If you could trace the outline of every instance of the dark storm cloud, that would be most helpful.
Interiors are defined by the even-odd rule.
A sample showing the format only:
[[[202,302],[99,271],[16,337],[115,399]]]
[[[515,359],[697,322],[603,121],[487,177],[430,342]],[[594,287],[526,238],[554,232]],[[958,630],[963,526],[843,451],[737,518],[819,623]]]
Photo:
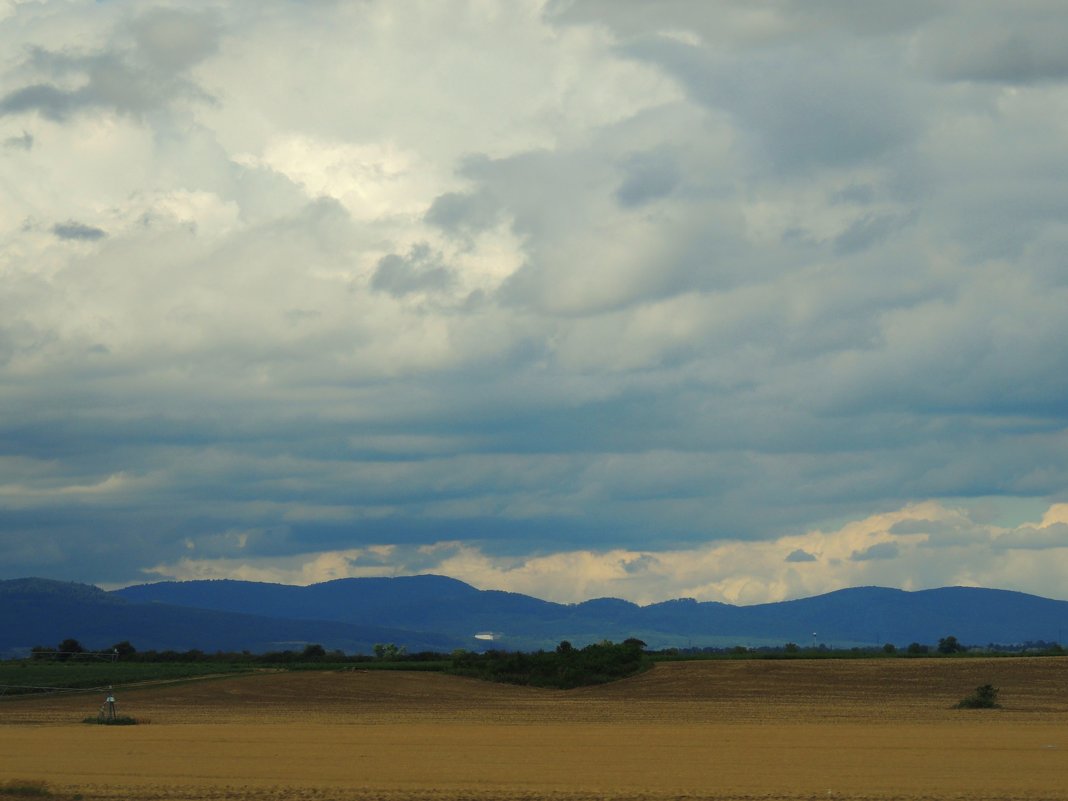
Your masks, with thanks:
[[[967,13],[947,18],[926,29],[920,37],[918,50],[921,64],[939,78],[946,80],[1025,85],[1068,80],[1068,53],[1063,46],[1068,29],[1060,4],[1024,3],[1012,7],[988,5],[965,9]]]
[[[0,115],[10,115],[36,111],[49,120],[62,121],[81,111],[96,109],[107,109],[118,113],[138,115],[164,104],[181,91],[191,89],[179,81],[168,80],[161,82],[114,54],[103,54],[82,58],[74,58],[39,50],[33,59],[35,66],[47,72],[76,75],[84,82],[78,88],[66,89],[52,83],[36,83],[11,92],[0,99]]]
[[[626,157],[622,165],[624,177],[616,193],[616,198],[623,207],[639,206],[667,195],[679,184],[681,177],[677,163],[670,153],[663,151],[642,152]]]
[[[155,8],[132,20],[130,27],[139,52],[143,58],[163,74],[173,74],[178,73],[203,60],[217,51],[221,32],[218,20],[209,12],[192,12],[185,10]]]
[[[470,233],[478,233],[492,227],[499,219],[500,209],[497,201],[485,193],[447,193],[436,198],[428,209],[425,218],[427,222],[453,234]]]
[[[71,220],[69,221],[55,224],[52,228],[53,234],[58,238],[63,240],[84,241],[96,241],[107,237],[107,232],[99,228]]]
[[[891,80],[900,57],[888,46],[858,52],[831,45],[817,53],[808,48],[788,47],[768,53],[757,51],[735,58],[666,38],[652,38],[630,44],[624,51],[630,56],[654,63],[677,77],[693,98],[707,107],[732,114],[750,142],[758,148],[753,156],[769,163],[774,169],[788,172],[838,165],[853,165],[882,157],[914,140],[918,128],[900,83]]]
[[[625,562],[622,566],[624,571],[629,574],[639,574],[651,568],[655,568],[657,564],[657,560],[654,556],[647,554],[638,557]]]
[[[417,292],[442,292],[454,284],[455,277],[452,271],[440,262],[441,256],[432,252],[427,243],[420,243],[412,247],[407,255],[390,254],[380,259],[371,282],[371,288],[398,297]]]
[[[878,560],[887,560],[897,558],[900,552],[899,547],[896,542],[881,542],[861,551],[855,551],[851,554],[850,559],[856,562]]]
[[[517,234],[524,238],[527,261],[502,284],[497,299],[510,306],[536,308],[549,313],[577,314],[624,308],[691,291],[722,290],[767,279],[778,266],[774,257],[753,251],[738,229],[736,218],[705,197],[704,187],[683,186],[680,168],[671,168],[671,157],[657,152],[636,157],[629,132],[612,130],[577,149],[553,153],[536,151],[505,159],[468,160],[463,175],[500,200]],[[665,217],[663,226],[655,226],[645,213],[647,204],[671,201],[671,191],[696,194],[692,202]],[[597,218],[604,201],[600,182],[610,186],[612,206],[627,215],[607,223]],[[645,253],[622,244],[648,228],[653,241],[640,240]],[[621,199],[619,186],[626,187]]]
[[[64,91],[52,85],[39,84],[24,87],[0,98],[0,115],[17,114],[29,111],[37,111],[47,118],[60,121],[76,109],[90,104],[84,93],[73,91]]]
[[[944,0],[899,0],[893,3],[858,3],[853,0],[780,0],[776,4],[786,20],[790,21],[801,31],[829,27],[866,37],[878,37],[893,36],[913,31],[919,26],[947,11],[950,5]]]
[[[813,562],[817,561],[817,557],[810,553],[802,549],[796,549],[786,556],[784,561],[791,563]]]
[[[6,138],[3,143],[6,148],[17,149],[28,151],[32,150],[34,142],[34,138],[29,132],[25,132],[20,136]]]
[[[834,241],[834,248],[837,255],[847,255],[864,250],[883,241],[914,221],[914,217],[898,215],[867,215],[857,220],[847,229],[836,237]]]
[[[642,36],[653,30],[681,30],[694,31],[710,42],[732,46],[749,43],[761,46],[780,39],[816,36],[829,29],[862,36],[881,37],[908,32],[944,11],[948,4],[942,0],[902,0],[892,3],[858,3],[851,0],[778,0],[755,7],[750,4],[723,0],[695,3],[690,0],[666,0],[653,4],[638,0],[551,0],[546,7],[546,18],[560,24],[597,24],[607,26],[624,36]]]
[[[889,528],[889,533],[898,535],[921,534],[942,534],[953,533],[958,529],[958,525],[945,521],[938,521],[921,519],[900,521]]]
[[[51,50],[41,47],[32,47],[22,69],[43,76],[47,79],[31,82],[0,97],[0,116],[37,112],[47,119],[62,121],[82,111],[101,109],[123,114],[139,115],[161,107],[180,97],[209,100],[208,96],[182,73],[217,49],[219,31],[211,16],[203,14],[156,9],[141,16],[130,24],[131,48],[116,44],[112,49],[85,54]]]
[[[1068,547],[1068,524],[1058,523],[1040,529],[1029,526],[1021,527],[999,536],[992,540],[993,547],[1000,550],[1005,549],[1040,550]]]

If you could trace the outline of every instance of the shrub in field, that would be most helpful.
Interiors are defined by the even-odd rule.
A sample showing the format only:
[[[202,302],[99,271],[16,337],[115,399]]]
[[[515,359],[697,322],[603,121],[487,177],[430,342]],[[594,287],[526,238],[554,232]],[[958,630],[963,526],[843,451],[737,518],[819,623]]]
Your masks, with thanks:
[[[52,793],[45,782],[40,780],[13,779],[0,784],[0,798],[12,797],[23,798],[37,798],[50,797]]]
[[[117,716],[113,718],[106,718],[98,716],[85,717],[82,722],[87,724],[108,725],[136,725],[145,722],[136,718],[128,716]]]
[[[968,709],[999,708],[997,701],[999,689],[989,684],[985,684],[980,686],[969,696],[961,700],[956,706],[957,708]]]
[[[393,661],[406,654],[406,650],[404,646],[399,646],[393,643],[384,644],[380,643],[374,645],[372,650],[376,659],[380,661]]]

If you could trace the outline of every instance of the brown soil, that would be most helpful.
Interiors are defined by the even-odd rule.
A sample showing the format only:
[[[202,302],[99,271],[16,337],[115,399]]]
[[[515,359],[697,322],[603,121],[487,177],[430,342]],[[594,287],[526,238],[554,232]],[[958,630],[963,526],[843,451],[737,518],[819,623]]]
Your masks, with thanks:
[[[610,685],[564,692],[490,684],[434,674],[371,672],[261,674],[120,691],[119,711],[151,722],[134,727],[98,727],[79,724],[103,700],[87,695],[0,701],[0,779],[46,779],[55,792],[94,798],[211,799],[503,799],[847,798],[851,799],[1068,798],[1068,658],[1021,659],[691,662],[662,664],[646,674]],[[955,702],[986,682],[1001,688],[1002,710],[953,710]]]

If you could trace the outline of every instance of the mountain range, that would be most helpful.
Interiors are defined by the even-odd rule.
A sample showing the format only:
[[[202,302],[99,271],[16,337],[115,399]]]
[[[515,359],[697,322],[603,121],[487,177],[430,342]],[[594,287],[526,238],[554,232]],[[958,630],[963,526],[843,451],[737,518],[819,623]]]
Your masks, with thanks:
[[[167,582],[138,585],[108,592],[90,585],[35,579],[0,580],[0,655],[17,653],[37,644],[51,645],[71,636],[94,648],[129,639],[139,650],[269,651],[300,648],[312,642],[354,653],[370,653],[375,643],[397,643],[410,651],[497,647],[523,650],[550,647],[565,639],[576,645],[606,639],[618,641],[635,636],[654,648],[823,643],[835,647],[883,644],[933,643],[950,634],[966,644],[1060,641],[1068,620],[1068,602],[1003,590],[955,587],[910,592],[877,587],[850,588],[804,599],[748,606],[680,599],[643,606],[619,599],[605,598],[565,605],[515,593],[478,589],[448,576],[343,579],[305,586],[226,580]]]

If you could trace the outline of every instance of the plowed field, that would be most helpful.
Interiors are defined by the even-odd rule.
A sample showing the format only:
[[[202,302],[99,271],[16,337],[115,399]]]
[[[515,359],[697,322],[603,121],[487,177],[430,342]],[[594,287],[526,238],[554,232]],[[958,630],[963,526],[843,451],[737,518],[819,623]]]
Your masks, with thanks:
[[[606,686],[563,692],[498,685],[433,674],[372,672],[268,673],[119,692],[120,712],[151,721],[133,727],[101,727],[79,724],[103,700],[94,696],[0,699],[0,781],[44,778],[58,795],[79,793],[86,799],[428,799],[727,799],[1068,799],[1068,659],[1024,659],[688,662],[661,664],[644,675]],[[954,703],[985,682],[1001,687],[1002,710],[953,710]]]

